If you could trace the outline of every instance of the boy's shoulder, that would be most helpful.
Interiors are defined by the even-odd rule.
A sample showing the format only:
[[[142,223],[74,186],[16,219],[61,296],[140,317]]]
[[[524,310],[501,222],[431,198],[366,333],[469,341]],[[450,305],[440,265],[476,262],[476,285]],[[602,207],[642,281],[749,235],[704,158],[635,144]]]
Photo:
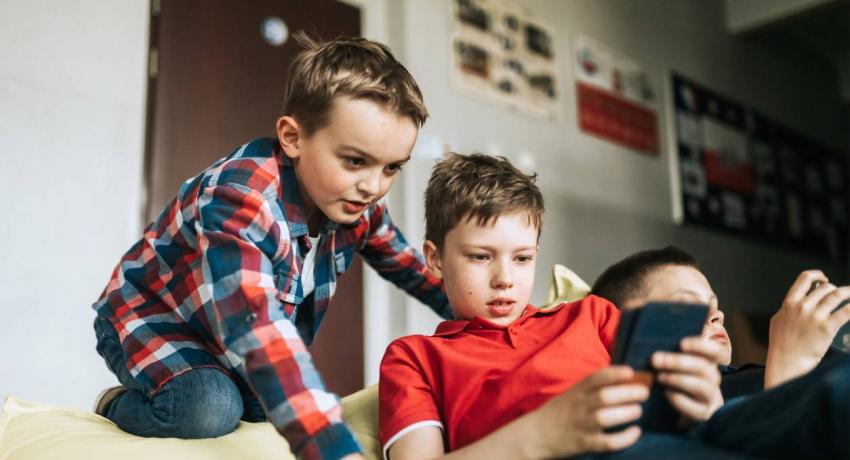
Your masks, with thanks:
[[[617,307],[607,299],[593,294],[590,294],[578,300],[572,301],[566,301],[548,308],[541,309],[541,312],[545,312],[550,311],[554,312],[559,311],[564,311],[563,314],[570,312],[576,313],[580,312],[603,313],[607,313],[613,311],[617,311]]]
[[[386,353],[403,351],[409,351],[419,349],[424,343],[428,342],[435,337],[421,334],[414,334],[412,335],[403,336],[395,339],[387,346]]]
[[[424,358],[426,355],[435,353],[440,355],[440,350],[447,346],[451,346],[459,350],[462,346],[456,338],[439,333],[445,323],[459,323],[468,321],[449,320],[441,322],[436,331],[433,335],[415,334],[399,337],[392,341],[387,347],[384,354],[384,360],[393,357],[397,358],[414,359]],[[454,343],[450,345],[445,344],[446,339]],[[459,325],[458,330],[463,328]]]
[[[285,164],[285,156],[279,154],[280,150],[279,144],[275,138],[257,138],[242,145],[229,154],[212,165],[203,173],[205,185],[209,187],[220,186],[233,186],[237,188],[245,188],[265,192],[272,188],[276,189],[281,177],[281,166]]]

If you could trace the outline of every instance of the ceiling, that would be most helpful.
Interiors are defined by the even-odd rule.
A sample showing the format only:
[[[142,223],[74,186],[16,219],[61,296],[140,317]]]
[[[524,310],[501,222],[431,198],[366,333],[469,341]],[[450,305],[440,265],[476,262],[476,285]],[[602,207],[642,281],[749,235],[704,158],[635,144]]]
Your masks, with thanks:
[[[768,0],[727,0],[727,28],[734,35],[785,51],[792,51],[817,56],[834,69],[841,98],[845,105],[850,104],[850,0]]]

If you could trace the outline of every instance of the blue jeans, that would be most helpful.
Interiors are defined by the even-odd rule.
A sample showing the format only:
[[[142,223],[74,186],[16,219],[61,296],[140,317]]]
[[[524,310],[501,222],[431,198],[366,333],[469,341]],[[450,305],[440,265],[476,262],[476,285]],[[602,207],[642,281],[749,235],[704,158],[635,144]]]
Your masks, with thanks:
[[[715,413],[711,419],[694,430],[693,434],[704,443],[726,450],[732,450],[754,456],[777,459],[850,459],[850,358],[843,356],[823,362],[810,373],[765,392],[731,401]]]
[[[644,432],[636,443],[626,449],[620,451],[601,454],[589,454],[576,457],[572,460],[706,460],[735,460],[754,459],[752,457],[730,451],[726,451],[707,445],[692,437],[684,434],[679,435],[668,433]]]
[[[106,417],[114,422],[124,431],[143,437],[172,437],[188,439],[212,438],[228,434],[233,431],[241,420],[252,422],[266,421],[265,413],[254,394],[243,394],[226,371],[222,368],[207,367],[190,370],[174,377],[152,396],[148,396],[153,390],[132,377],[127,369],[125,356],[116,331],[109,321],[99,317],[93,322],[97,340],[97,351],[104,359],[107,365],[127,391],[113,400],[107,410]]]

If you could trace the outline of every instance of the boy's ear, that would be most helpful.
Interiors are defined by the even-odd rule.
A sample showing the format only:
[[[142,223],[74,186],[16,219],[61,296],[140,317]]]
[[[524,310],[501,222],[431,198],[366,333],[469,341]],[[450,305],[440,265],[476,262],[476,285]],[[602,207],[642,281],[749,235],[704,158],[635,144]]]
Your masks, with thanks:
[[[276,131],[279,142],[284,152],[289,158],[294,159],[300,157],[303,137],[303,132],[299,123],[292,116],[282,116],[277,120],[276,127]]]
[[[423,253],[426,264],[435,277],[441,279],[443,278],[439,250],[433,242],[429,240],[426,240],[423,245]]]

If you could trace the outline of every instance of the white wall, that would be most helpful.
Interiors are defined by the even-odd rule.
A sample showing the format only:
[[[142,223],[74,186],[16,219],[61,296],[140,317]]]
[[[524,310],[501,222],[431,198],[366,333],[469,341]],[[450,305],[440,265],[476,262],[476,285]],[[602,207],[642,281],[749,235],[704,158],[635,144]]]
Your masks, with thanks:
[[[0,394],[90,408],[98,391],[116,382],[95,351],[91,304],[97,299],[121,253],[139,236],[148,13],[148,1],[129,0],[111,1],[83,0],[58,3],[50,0],[0,1],[0,213],[0,347],[3,357],[0,366]]]
[[[539,122],[453,91],[449,84],[449,1],[405,0],[391,3],[391,45],[420,83],[432,116],[421,133],[424,145],[448,144],[458,152],[499,152],[515,160],[520,151],[536,155],[536,167],[547,204],[533,303],[544,299],[552,263],[566,263],[591,283],[608,264],[638,250],[675,243],[693,252],[702,263],[725,308],[768,311],[777,307],[787,287],[801,269],[820,266],[840,282],[847,282],[847,267],[802,254],[698,229],[672,225],[666,139],[662,138],[662,154],[657,158],[641,155],[578,131],[570,49],[574,34],[583,33],[639,61],[650,74],[659,92],[671,68],[826,143],[847,149],[847,139],[833,70],[806,56],[791,55],[732,38],[725,29],[724,3],[699,0],[521,0],[517,1],[554,28],[563,116],[555,122]],[[392,213],[413,241],[421,243],[421,195],[428,172],[427,162],[407,169],[403,180],[415,184],[395,187],[391,195],[405,195]],[[424,308],[396,294],[395,301],[409,304],[394,334],[430,333],[438,320]],[[665,136],[668,120],[659,110],[660,135]],[[419,149],[426,158],[432,147]]]

